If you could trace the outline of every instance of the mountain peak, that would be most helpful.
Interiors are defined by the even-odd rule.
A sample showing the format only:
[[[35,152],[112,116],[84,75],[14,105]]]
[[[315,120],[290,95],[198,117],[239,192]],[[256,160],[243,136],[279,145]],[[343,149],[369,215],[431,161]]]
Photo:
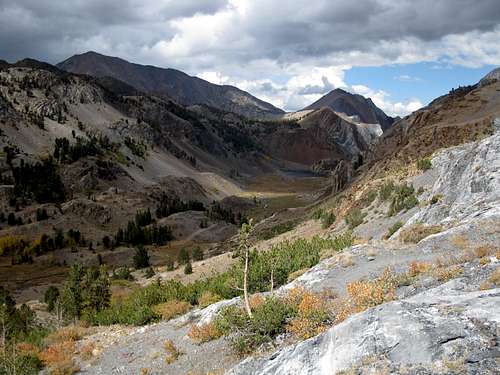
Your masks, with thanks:
[[[381,109],[376,106],[370,98],[366,98],[361,95],[348,92],[340,88],[336,88],[315,102],[304,109],[305,110],[319,109],[323,107],[327,107],[337,112],[344,113],[349,116],[358,116],[360,120],[365,123],[379,123],[383,130],[388,129],[394,121],[394,119],[386,115]]]
[[[479,85],[482,86],[500,80],[500,67],[496,68],[491,71],[480,80]]]

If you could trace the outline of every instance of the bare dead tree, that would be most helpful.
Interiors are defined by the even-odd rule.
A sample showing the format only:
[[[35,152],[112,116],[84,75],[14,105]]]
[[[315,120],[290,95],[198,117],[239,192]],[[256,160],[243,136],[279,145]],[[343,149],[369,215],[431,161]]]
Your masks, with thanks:
[[[248,277],[250,257],[250,246],[248,241],[250,234],[253,229],[253,220],[251,219],[248,224],[243,224],[240,230],[239,237],[239,248],[240,254],[244,255],[244,261],[243,286],[245,309],[250,319],[252,316],[251,305],[250,307],[248,288]]]

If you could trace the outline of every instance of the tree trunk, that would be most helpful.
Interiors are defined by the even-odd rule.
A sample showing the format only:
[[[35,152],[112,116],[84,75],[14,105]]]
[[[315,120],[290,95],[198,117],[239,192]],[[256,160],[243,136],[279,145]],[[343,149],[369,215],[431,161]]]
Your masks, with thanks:
[[[247,247],[245,250],[245,260],[244,277],[244,281],[243,279],[244,285],[243,284],[244,294],[244,298],[245,306],[247,313],[250,318],[252,318],[252,314],[249,300],[248,291],[248,274],[249,254],[249,250]]]

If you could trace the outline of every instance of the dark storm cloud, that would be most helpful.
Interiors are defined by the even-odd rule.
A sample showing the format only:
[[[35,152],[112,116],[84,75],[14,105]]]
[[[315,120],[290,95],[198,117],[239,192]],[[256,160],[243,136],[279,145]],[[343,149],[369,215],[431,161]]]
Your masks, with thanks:
[[[197,13],[212,14],[226,5],[227,0],[174,0],[162,1],[140,0],[16,0],[0,0],[0,57],[12,61],[26,57],[34,57],[55,63],[73,53],[84,52],[78,48],[85,47],[98,49],[104,44],[112,46],[124,46],[131,49],[138,49],[172,37],[173,36],[167,22],[178,17],[188,17]]]
[[[395,1],[381,0],[302,1],[294,1],[295,7],[278,6],[275,2],[262,3],[260,7],[252,6],[252,13],[246,26],[247,32],[259,40],[263,52],[268,56],[285,60],[291,59],[294,55],[318,57],[338,51],[358,50],[363,51],[371,50],[381,40],[389,41],[412,37],[425,41],[437,40],[449,34],[459,34],[474,30],[486,31],[492,29],[500,23],[500,2],[496,0],[399,0]],[[287,1],[277,1],[283,5]]]
[[[319,0],[248,0],[244,15],[236,16],[226,35],[218,36],[221,41],[206,46],[206,51],[196,51],[182,63],[191,68],[222,64],[243,64],[253,60],[267,58],[282,63],[300,62],[304,58],[320,59],[338,52],[354,51],[369,52],[376,51],[380,42],[415,38],[422,41],[434,41],[450,34],[462,34],[473,30],[488,31],[498,26],[500,18],[500,4],[498,0]],[[64,0],[0,0],[0,57],[11,61],[29,56],[55,63],[72,54],[94,49],[100,52],[127,57],[146,55],[160,42],[167,43],[184,31],[175,27],[168,21],[197,14],[215,14],[221,11],[231,12],[236,6],[228,0],[171,0],[167,1],[137,0]],[[254,41],[250,48],[245,43],[243,47],[235,46],[238,39]],[[399,50],[384,52],[398,57]],[[205,59],[197,59],[203,53]],[[307,90],[321,89],[313,87]]]

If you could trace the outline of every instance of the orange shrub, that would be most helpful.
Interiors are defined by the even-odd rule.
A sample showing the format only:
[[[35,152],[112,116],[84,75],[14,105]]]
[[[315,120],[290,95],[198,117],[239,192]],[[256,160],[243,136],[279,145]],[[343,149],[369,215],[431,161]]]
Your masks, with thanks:
[[[74,342],[79,340],[89,333],[89,331],[86,327],[71,325],[73,326],[68,326],[60,329],[52,333],[45,339],[45,343],[49,345],[60,343],[68,342],[69,341]]]
[[[218,338],[222,336],[222,332],[212,323],[208,323],[201,325],[193,325],[188,333],[188,337],[194,341],[199,344],[213,340]]]
[[[321,295],[312,293],[301,288],[294,288],[288,293],[287,302],[293,306],[297,306],[297,316],[288,323],[286,330],[302,340],[312,337],[326,330],[331,320],[332,311],[329,303],[330,301],[326,295]]]
[[[168,355],[165,359],[166,363],[170,364],[176,361],[181,354],[183,354],[175,345],[173,341],[169,339],[167,340],[166,340],[164,344],[164,348]]]
[[[452,266],[450,267],[440,267],[435,270],[434,275],[439,281],[441,281],[445,282],[450,280],[450,279],[458,277],[463,271],[463,268],[460,266]]]
[[[411,261],[408,271],[408,273],[410,277],[414,277],[422,273],[424,273],[428,272],[431,267],[429,263],[414,261],[412,263]]]
[[[347,291],[353,306],[354,312],[360,312],[372,307],[395,299],[395,280],[390,270],[387,268],[381,276],[374,280],[361,280],[349,283],[347,286]]]
[[[191,309],[191,305],[188,302],[176,300],[172,300],[167,302],[153,306],[153,311],[157,314],[161,316],[163,320],[169,320],[179,315],[181,315],[187,312]]]
[[[50,346],[40,354],[40,358],[48,368],[51,375],[70,375],[80,370],[79,367],[74,363],[73,356],[75,352],[75,341],[66,341],[64,342],[57,343]]]

